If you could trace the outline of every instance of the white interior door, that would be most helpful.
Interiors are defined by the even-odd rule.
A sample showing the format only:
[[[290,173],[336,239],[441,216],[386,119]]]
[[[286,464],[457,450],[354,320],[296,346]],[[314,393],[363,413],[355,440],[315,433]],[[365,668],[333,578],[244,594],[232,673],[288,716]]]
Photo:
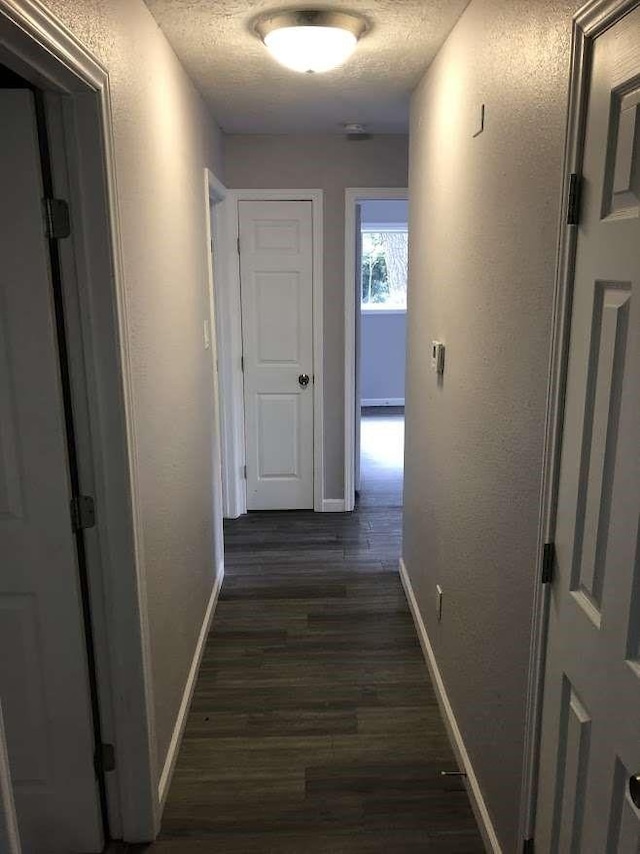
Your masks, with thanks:
[[[313,509],[313,406],[313,252],[312,203],[308,201],[239,201],[239,222],[244,374],[247,510]]]
[[[640,812],[630,796],[636,792],[633,777],[640,772],[640,128],[640,7],[595,40],[589,95],[583,171],[584,194],[578,238],[556,537],[557,569],[552,591],[545,683],[536,851],[637,854],[640,849]]]
[[[0,688],[10,767],[23,852],[69,853],[102,851],[101,813],[93,762],[94,746],[76,550],[71,526],[68,465],[47,244],[43,232],[41,173],[33,99],[28,90],[4,90],[0,92],[0,260],[0,614]]]

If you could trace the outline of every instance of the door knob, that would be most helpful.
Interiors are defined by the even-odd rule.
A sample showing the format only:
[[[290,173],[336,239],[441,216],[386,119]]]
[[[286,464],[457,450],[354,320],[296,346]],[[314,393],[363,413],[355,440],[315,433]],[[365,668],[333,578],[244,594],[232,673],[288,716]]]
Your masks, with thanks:
[[[635,774],[630,777],[629,782],[629,794],[632,801],[636,808],[640,808],[640,774]]]
[[[305,388],[309,385],[310,379],[309,375],[304,373],[299,375],[298,380],[299,383],[301,387]]]

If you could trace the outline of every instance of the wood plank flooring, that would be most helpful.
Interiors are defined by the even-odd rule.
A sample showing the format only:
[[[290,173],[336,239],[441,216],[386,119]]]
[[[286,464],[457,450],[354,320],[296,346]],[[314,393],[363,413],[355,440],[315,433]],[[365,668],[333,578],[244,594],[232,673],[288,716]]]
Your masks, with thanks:
[[[225,524],[226,574],[166,806],[159,841],[146,849],[154,854],[203,854],[207,852],[275,854],[437,852],[444,854],[473,854],[484,850],[462,782],[440,777],[440,771],[456,768],[398,575],[401,532],[401,470],[393,460],[376,461],[375,446],[369,455],[363,442],[362,496],[354,514],[315,514],[308,512],[257,512]]]

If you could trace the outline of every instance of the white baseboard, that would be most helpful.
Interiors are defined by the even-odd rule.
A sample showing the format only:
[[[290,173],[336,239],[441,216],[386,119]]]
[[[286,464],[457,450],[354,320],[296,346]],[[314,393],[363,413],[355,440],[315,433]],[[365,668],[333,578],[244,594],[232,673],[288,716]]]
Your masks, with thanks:
[[[158,786],[158,796],[160,804],[160,811],[162,811],[168,792],[184,730],[207,638],[223,580],[224,574],[223,569],[217,577],[208,602],[183,694],[180,706]]]
[[[423,620],[421,616],[404,560],[400,557],[400,576],[425,658],[435,690],[438,701],[456,757],[462,769],[466,774],[466,783],[472,807],[487,849],[494,854],[502,854],[502,850],[470,759],[452,709]]]
[[[361,407],[388,407],[405,406],[405,398],[385,398],[383,399],[361,399]]]
[[[322,512],[345,512],[345,503],[344,499],[324,499],[322,505]]]

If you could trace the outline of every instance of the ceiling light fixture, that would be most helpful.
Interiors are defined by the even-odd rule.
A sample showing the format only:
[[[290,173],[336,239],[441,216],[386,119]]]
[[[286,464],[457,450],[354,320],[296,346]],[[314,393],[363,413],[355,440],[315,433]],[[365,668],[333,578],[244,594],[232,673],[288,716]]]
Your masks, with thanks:
[[[351,14],[327,10],[302,10],[281,12],[262,17],[255,24],[256,31],[273,57],[281,64],[292,70],[305,73],[319,73],[331,70],[343,64],[353,52],[359,39],[367,28],[366,21],[361,17]]]

